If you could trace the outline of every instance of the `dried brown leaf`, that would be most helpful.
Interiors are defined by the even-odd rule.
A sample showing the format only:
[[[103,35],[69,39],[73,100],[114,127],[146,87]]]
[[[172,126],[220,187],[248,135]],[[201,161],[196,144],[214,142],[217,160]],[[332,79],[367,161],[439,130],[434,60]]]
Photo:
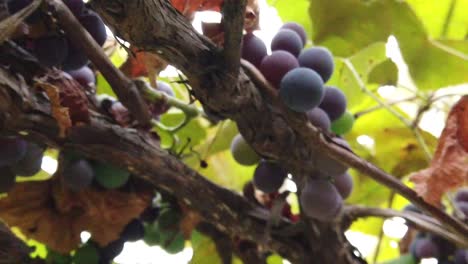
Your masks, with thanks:
[[[49,84],[45,82],[37,82],[36,85],[44,90],[49,98],[51,105],[52,116],[55,118],[59,127],[59,137],[65,137],[68,130],[72,125],[72,122],[70,117],[69,112],[67,107],[62,107],[60,101],[60,93],[58,88],[53,85]]]
[[[445,127],[440,138],[436,152],[429,168],[425,169],[413,174],[410,179],[415,183],[415,190],[429,203],[435,205],[439,205],[442,196],[448,191],[454,188],[468,184],[468,96],[464,96],[460,100],[452,109],[449,114]]]
[[[39,182],[31,182],[17,183],[13,190],[9,192],[8,197],[0,200],[0,218],[10,226],[16,226],[23,232],[26,237],[34,239],[43,243],[55,250],[62,253],[67,253],[77,248],[80,242],[80,235],[82,231],[89,231],[92,235],[94,241],[103,246],[117,239],[122,230],[131,220],[140,215],[151,202],[152,192],[148,190],[140,190],[136,193],[123,192],[116,190],[101,191],[91,188],[76,193],[69,190],[61,184],[59,177],[55,177],[51,180]]]

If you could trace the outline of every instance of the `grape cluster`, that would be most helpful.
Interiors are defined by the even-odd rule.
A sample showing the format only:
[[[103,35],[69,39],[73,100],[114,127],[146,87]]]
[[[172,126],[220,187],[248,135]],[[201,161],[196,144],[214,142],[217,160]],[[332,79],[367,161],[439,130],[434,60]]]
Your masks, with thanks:
[[[268,56],[266,45],[252,33],[248,33],[244,36],[242,46],[242,58],[248,61],[258,68],[268,82],[279,91],[279,95],[285,105],[294,111],[306,113],[308,121],[325,133],[339,135],[332,139],[333,143],[351,151],[349,144],[344,139],[337,137],[348,133],[354,124],[354,116],[347,111],[347,101],[345,95],[339,88],[324,85],[332,76],[334,68],[334,61],[331,52],[323,47],[313,47],[304,49],[308,37],[303,27],[296,23],[285,23],[272,40],[271,47],[272,53]],[[323,221],[328,221],[336,217],[340,212],[343,205],[343,200],[349,196],[353,187],[352,176],[347,172],[348,167],[323,153],[317,153],[313,158],[316,171],[313,175],[309,175],[300,192],[300,200],[302,211],[308,216]],[[256,188],[266,193],[275,193],[282,185],[289,172],[276,162],[262,159],[248,144],[240,135],[236,135],[231,144],[231,151],[234,158],[239,164],[248,166],[258,164],[254,172],[253,183]]]
[[[468,248],[457,248],[454,244],[439,236],[432,234],[419,231],[412,241],[409,248],[410,253],[417,259],[434,258],[438,260],[438,263],[445,264],[468,264]],[[453,203],[456,208],[461,214],[455,214],[455,216],[460,218],[466,222],[468,222],[468,189],[461,189],[456,192]],[[411,204],[404,208],[404,211],[409,212],[422,214],[423,212],[413,205]]]
[[[18,137],[6,137],[0,136],[0,193],[6,193],[12,189],[15,183],[16,176],[30,177],[38,173],[41,169],[42,160],[45,148],[34,143],[26,141]]]
[[[25,37],[16,41],[36,56],[40,63],[48,67],[57,67],[67,71],[77,70],[84,66],[88,63],[88,59],[85,53],[58,28],[51,19],[47,19],[48,17],[42,9],[38,9],[31,16],[27,18],[26,22],[31,25],[37,25],[51,22],[45,27],[55,29],[46,32],[39,37]],[[92,11],[86,8],[83,0],[64,0],[64,2],[83,26],[99,45],[103,45],[107,37],[105,25],[99,15]],[[7,4],[10,14],[15,13],[31,3],[33,0],[9,0]]]

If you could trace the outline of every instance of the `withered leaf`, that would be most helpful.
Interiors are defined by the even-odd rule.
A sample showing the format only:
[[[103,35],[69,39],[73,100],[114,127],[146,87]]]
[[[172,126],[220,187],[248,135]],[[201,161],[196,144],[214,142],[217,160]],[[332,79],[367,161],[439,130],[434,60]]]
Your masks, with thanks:
[[[13,190],[9,192],[7,197],[0,200],[0,218],[11,227],[18,227],[26,237],[34,239],[61,253],[67,253],[77,248],[80,242],[80,235],[83,230],[92,233],[92,239],[102,246],[116,240],[123,229],[131,220],[139,216],[151,202],[152,192],[148,190],[141,190],[133,193],[123,192],[116,190],[108,190],[104,191],[91,188],[76,193],[71,191],[62,184],[59,177],[46,181],[17,183]]]
[[[120,70],[129,77],[134,78],[146,76],[150,79],[150,83],[152,87],[156,87],[156,76],[163,70],[168,66],[167,62],[157,55],[147,52],[142,51],[138,51],[136,47],[132,47],[132,51],[135,56],[129,56],[125,63],[120,67]]]
[[[450,112],[445,127],[439,140],[436,152],[429,168],[422,170],[411,175],[410,179],[415,183],[415,190],[429,203],[439,206],[441,198],[446,192],[450,190],[468,183],[468,96],[463,96]]]

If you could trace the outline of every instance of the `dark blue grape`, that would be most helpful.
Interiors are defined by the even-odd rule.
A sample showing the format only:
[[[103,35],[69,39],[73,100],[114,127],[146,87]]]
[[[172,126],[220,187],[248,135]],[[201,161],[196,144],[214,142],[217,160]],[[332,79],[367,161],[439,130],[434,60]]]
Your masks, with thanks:
[[[41,169],[42,160],[45,149],[42,147],[34,143],[28,142],[25,156],[20,160],[12,166],[12,170],[16,175],[25,177],[32,176],[38,173]]]
[[[86,86],[84,87],[95,85],[96,81],[96,79],[94,73],[87,65],[76,70],[73,70],[66,72],[79,83],[83,86]]]
[[[455,253],[454,260],[454,264],[468,264],[468,250],[464,249],[458,249]]]
[[[80,48],[69,42],[68,49],[68,54],[64,61],[63,60],[62,66],[63,70],[68,71],[76,70],[79,69],[87,64],[89,60],[88,59],[87,55]]]
[[[455,196],[454,200],[457,202],[468,202],[468,189],[461,189],[459,190],[458,190]]]
[[[266,193],[270,193],[275,192],[283,185],[284,180],[287,176],[287,171],[282,167],[278,164],[273,162],[262,160],[257,167],[254,174],[253,182],[256,188]]]
[[[0,167],[0,194],[9,192],[14,186],[15,184],[16,175],[13,173],[9,167]]]
[[[283,76],[291,70],[295,68],[299,67],[298,61],[291,53],[284,51],[278,50],[280,51],[275,51],[270,55],[265,57],[262,61],[260,67],[260,71],[271,84],[275,87],[279,89],[281,80],[282,80]]]
[[[298,112],[305,112],[319,105],[323,96],[323,82],[319,75],[314,71],[307,68],[296,68],[287,73],[282,79],[280,87],[280,97],[285,104],[291,109]]]
[[[303,43],[300,36],[294,31],[289,29],[281,29],[273,38],[271,44],[271,50],[274,51],[279,50],[283,50],[289,52],[296,57],[298,56],[301,51],[303,47]]]
[[[40,63],[48,67],[56,67],[61,65],[65,60],[68,54],[68,45],[67,41],[64,37],[58,36],[52,36],[50,37],[45,37],[35,40],[34,51],[33,51]]]
[[[64,182],[71,190],[76,191],[80,191],[91,185],[95,175],[92,165],[86,160],[81,159],[76,161],[72,162],[66,166],[63,171],[63,176]]]
[[[309,179],[306,184],[301,193],[300,197],[300,201],[301,207],[304,213],[309,217],[317,219],[321,221],[329,221],[336,217],[340,212],[343,205],[343,201],[335,186],[326,180],[318,179]]]
[[[347,101],[345,96],[343,92],[339,89],[335,87],[326,86],[324,90],[324,94],[323,99],[319,106],[322,109],[327,113],[331,121],[333,121],[337,119],[345,113],[347,105]]]
[[[242,50],[241,57],[246,60],[248,61],[258,68],[259,68],[263,59],[263,58],[267,56],[267,50],[266,46],[262,40],[254,35],[253,33],[247,33],[243,38],[242,46]]]
[[[99,251],[100,263],[108,263],[111,261],[121,253],[124,247],[125,240],[119,239],[117,240],[112,242],[105,247],[98,250]]]
[[[298,34],[302,40],[303,46],[306,44],[307,40],[307,35],[305,30],[302,26],[297,23],[293,22],[287,22],[289,23],[285,23],[281,28],[282,29],[288,29],[292,30]]]
[[[160,209],[159,207],[155,207],[149,206],[151,207],[146,208],[140,216],[140,218],[142,221],[151,223],[155,221],[158,217],[160,213]]]
[[[353,187],[353,180],[350,174],[349,173],[345,173],[334,177],[334,184],[336,188],[340,194],[343,199],[344,199],[348,198],[352,191]]]
[[[348,170],[348,166],[345,165],[337,161],[333,158],[326,155],[327,154],[320,153],[322,154],[316,156],[315,159],[316,168],[322,173],[328,176],[336,176],[344,174]],[[350,150],[350,146],[349,145],[345,140],[338,138],[334,138],[333,141],[344,148]]]
[[[0,167],[8,166],[12,165],[20,160],[25,156],[27,148],[27,142],[19,138],[15,137],[0,137]]]
[[[107,35],[104,22],[102,20],[96,13],[90,10],[86,10],[79,18],[80,22],[83,26],[90,34],[99,45],[102,46],[105,42],[107,38]]]
[[[33,0],[8,0],[7,5],[8,11],[11,15],[19,11],[27,6],[32,3]],[[36,10],[26,19],[26,22],[31,23],[35,23],[39,21],[42,17],[40,11]]]
[[[468,218],[468,202],[456,202],[455,204],[459,211],[460,210],[465,216],[465,218]]]
[[[316,107],[311,110],[307,111],[307,116],[309,120],[314,126],[318,127],[323,131],[328,131],[330,130],[331,122],[327,114],[321,109],[317,107]]]
[[[81,0],[65,0],[63,1],[66,5],[71,11],[75,16],[80,16],[83,10],[84,6],[84,2]]]
[[[414,251],[416,258],[422,259],[423,258],[437,258],[439,255],[439,249],[437,245],[433,240],[428,237],[424,238],[417,239],[415,246]]]
[[[121,238],[123,241],[127,241],[134,242],[143,239],[145,230],[144,226],[142,221],[138,219],[134,219],[125,227],[121,234]]]
[[[299,63],[301,67],[309,68],[317,72],[322,78],[323,82],[327,82],[330,78],[333,72],[334,68],[334,64],[333,57],[330,51],[323,47],[313,47],[302,51],[298,58]]]

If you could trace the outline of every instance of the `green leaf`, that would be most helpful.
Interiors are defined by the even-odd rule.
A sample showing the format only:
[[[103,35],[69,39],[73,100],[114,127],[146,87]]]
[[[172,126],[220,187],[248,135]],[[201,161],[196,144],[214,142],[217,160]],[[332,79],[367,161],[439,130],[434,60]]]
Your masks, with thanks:
[[[290,0],[268,0],[267,3],[277,9],[279,15],[284,22],[288,22],[292,21],[301,24],[305,29],[309,40],[312,33],[312,29],[311,22],[308,15],[309,1],[307,0],[295,0],[293,5]]]
[[[362,1],[354,0],[311,0],[310,11],[313,28],[313,41],[320,45],[328,47],[337,56],[348,57],[375,42],[380,41],[386,41],[390,35],[394,35],[397,39],[404,58],[409,68],[410,74],[420,89],[430,90],[445,86],[468,82],[468,75],[464,74],[468,71],[468,60],[466,55],[455,52],[444,45],[429,38],[424,26],[407,2],[395,0]]]
[[[382,85],[396,85],[396,84],[398,80],[398,71],[397,67],[394,62],[388,59],[374,67],[369,74],[368,78],[368,82],[377,84]]]
[[[396,259],[382,263],[383,264],[416,264],[418,263],[416,259],[410,254],[405,254],[407,255],[403,255]]]
[[[192,264],[218,263],[222,263],[221,259],[218,254],[215,243],[210,238],[203,235],[196,231],[192,232],[192,237],[191,242],[193,250],[193,257],[189,263]]]

